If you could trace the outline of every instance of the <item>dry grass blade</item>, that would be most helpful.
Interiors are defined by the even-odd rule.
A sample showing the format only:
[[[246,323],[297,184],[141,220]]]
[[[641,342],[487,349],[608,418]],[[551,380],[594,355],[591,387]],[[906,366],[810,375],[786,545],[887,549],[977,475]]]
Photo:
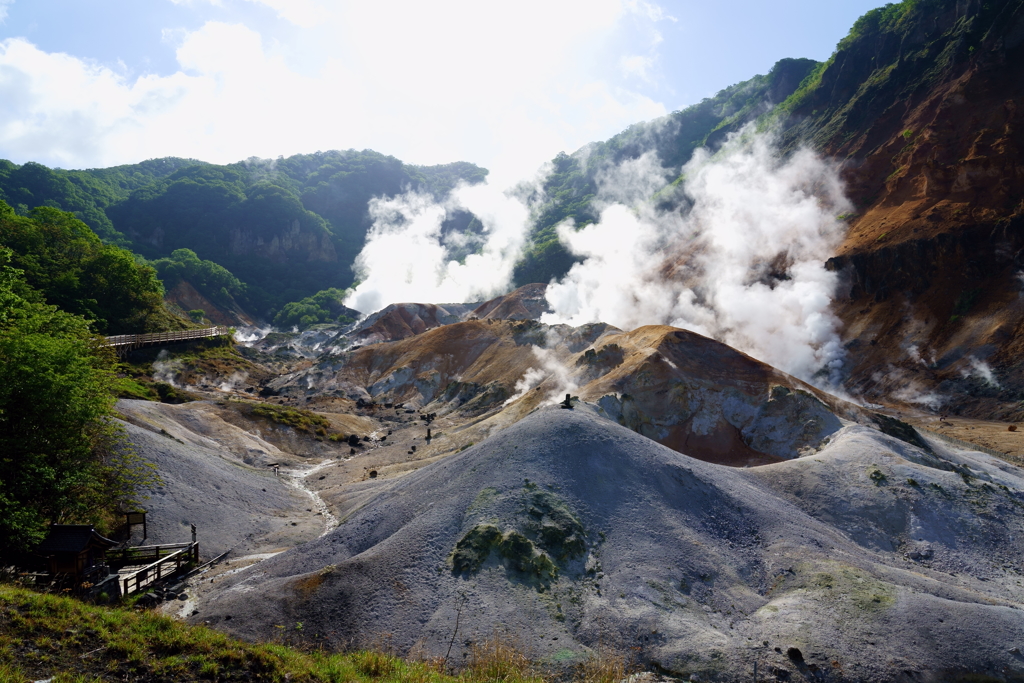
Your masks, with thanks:
[[[517,641],[509,635],[495,632],[489,639],[472,647],[467,665],[462,676],[478,680],[511,682],[535,678],[530,661],[522,651]]]
[[[595,653],[581,664],[578,673],[577,683],[619,683],[633,673],[635,668],[626,656],[599,648]]]

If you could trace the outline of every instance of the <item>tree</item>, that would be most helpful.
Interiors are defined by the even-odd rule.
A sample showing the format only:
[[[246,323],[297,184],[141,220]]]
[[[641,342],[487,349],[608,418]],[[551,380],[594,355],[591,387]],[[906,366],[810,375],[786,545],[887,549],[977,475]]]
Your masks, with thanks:
[[[356,312],[344,306],[344,301],[348,292],[333,288],[318,292],[297,302],[291,302],[285,305],[273,320],[274,326],[283,329],[296,328],[303,330],[313,325],[334,322],[345,324],[355,321],[353,316]]]
[[[18,216],[9,205],[0,200],[0,244],[13,250],[13,266],[23,271],[25,283],[39,294],[48,303],[94,322],[97,331],[108,334],[136,333],[161,330],[174,326],[175,322],[163,307],[163,288],[154,269],[138,262],[132,253],[116,246],[104,244],[87,226],[69,213],[49,207],[37,207],[29,217]]]
[[[152,469],[141,464],[123,442],[123,432],[112,419],[116,381],[113,355],[101,347],[85,319],[45,304],[30,302],[17,292],[25,290],[21,272],[10,267],[13,252],[0,246],[0,472],[0,554],[26,550],[44,538],[48,523],[88,522],[105,527],[120,503],[132,505],[139,486],[153,482]]]

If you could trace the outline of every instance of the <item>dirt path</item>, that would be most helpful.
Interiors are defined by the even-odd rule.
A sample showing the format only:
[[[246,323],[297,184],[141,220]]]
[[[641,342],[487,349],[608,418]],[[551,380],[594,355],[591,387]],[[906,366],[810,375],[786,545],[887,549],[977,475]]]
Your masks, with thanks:
[[[957,417],[940,418],[932,416],[922,417],[914,417],[906,420],[913,425],[923,427],[933,432],[990,449],[1002,454],[1002,458],[1018,466],[1024,466],[1024,426],[1013,425],[1017,429],[1010,431],[1011,423],[992,421],[987,421]]]
[[[283,548],[278,550],[232,558],[230,554],[221,562],[214,564],[186,580],[185,584],[187,600],[179,603],[165,603],[163,611],[183,619],[196,613],[204,595],[215,581],[247,570],[265,560],[287,550]],[[319,536],[325,535],[338,526],[338,520],[329,510],[327,505],[317,492],[307,486],[307,478],[334,463],[334,459],[326,459],[310,468],[281,470],[284,482],[309,496],[318,514],[323,517],[324,527]]]
[[[309,468],[284,470],[281,472],[287,477],[285,481],[310,497],[313,502],[318,514],[324,517],[324,528],[320,535],[325,535],[338,526],[338,520],[330,511],[326,503],[317,492],[307,486],[307,478],[317,473],[336,462],[329,458]]]

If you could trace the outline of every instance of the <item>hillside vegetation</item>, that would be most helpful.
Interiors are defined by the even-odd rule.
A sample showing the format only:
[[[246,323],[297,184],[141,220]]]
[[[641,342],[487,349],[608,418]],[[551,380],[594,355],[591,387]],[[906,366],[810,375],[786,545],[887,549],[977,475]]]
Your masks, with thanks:
[[[19,166],[0,160],[0,198],[12,206],[19,215],[28,215],[34,207],[45,206],[73,213],[106,242],[127,247],[143,257],[156,260],[162,276],[169,269],[163,260],[182,261],[180,250],[189,250],[200,263],[213,262],[230,272],[190,283],[209,299],[217,301],[223,287],[256,315],[269,318],[286,303],[299,301],[324,289],[349,287],[353,280],[352,263],[362,247],[371,222],[366,205],[372,197],[389,197],[412,189],[442,197],[459,182],[480,183],[488,171],[466,162],[427,167],[410,165],[376,152],[348,150],[316,153],[272,160],[251,159],[230,165],[218,165],[192,160],[170,158],[111,168],[67,171],[30,163]],[[191,277],[177,268],[169,278]]]
[[[11,249],[11,265],[21,270],[24,278],[20,294],[33,301],[44,301],[69,313],[83,317],[92,323],[94,331],[103,334],[141,333],[182,327],[183,323],[166,312],[162,303],[163,287],[154,269],[139,262],[130,251],[103,242],[82,222],[69,213],[45,206],[34,209],[28,217],[18,216],[9,205],[0,200],[0,245]]]
[[[11,267],[12,250],[0,246],[0,472],[0,556],[7,558],[42,541],[49,523],[89,522],[106,529],[121,504],[133,504],[138,487],[152,482],[151,471],[138,463],[121,441],[122,432],[110,421],[118,384],[112,352],[100,348],[87,319],[42,302],[43,296],[26,282],[19,270]]]
[[[553,170],[543,183],[545,200],[538,213],[531,235],[532,244],[515,271],[515,280],[520,285],[535,282],[547,282],[553,277],[559,278],[567,272],[575,260],[558,240],[555,227],[563,221],[571,218],[578,229],[597,220],[599,208],[595,203],[602,175],[625,161],[640,159],[644,154],[653,153],[656,164],[664,167],[666,175],[673,178],[698,147],[719,144],[730,133],[755,120],[792,94],[818,63],[809,59],[783,59],[776,63],[767,75],[759,75],[729,87],[697,104],[652,121],[635,124],[607,141],[592,143],[571,154],[560,153],[553,161]],[[669,193],[664,199],[670,204],[674,201]]]
[[[250,644],[224,635],[203,626],[189,626],[165,616],[128,609],[91,606],[66,597],[40,594],[12,586],[0,586],[0,682],[20,683],[52,677],[54,683],[117,679],[195,681],[233,679],[301,683],[473,683],[498,680],[508,683],[539,683],[542,679],[532,672],[525,657],[502,643],[489,643],[478,647],[460,675],[445,674],[446,661],[405,661],[382,650],[332,654],[314,649],[302,650],[282,644]],[[302,622],[281,625],[281,641],[315,642],[317,634],[304,634]],[[594,683],[606,683],[600,676],[588,677]]]

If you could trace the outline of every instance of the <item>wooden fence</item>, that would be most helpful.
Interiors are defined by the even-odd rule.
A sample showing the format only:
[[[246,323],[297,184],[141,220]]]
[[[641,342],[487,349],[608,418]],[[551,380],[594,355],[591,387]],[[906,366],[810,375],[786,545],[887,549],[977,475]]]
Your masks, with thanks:
[[[118,335],[106,337],[104,346],[114,347],[118,353],[123,353],[135,348],[146,346],[167,344],[182,341],[226,335],[230,332],[229,328],[221,326],[214,327],[166,332],[126,335]]]
[[[121,564],[123,566],[149,561],[152,562],[135,571],[120,577],[122,595],[127,596],[179,571],[183,566],[191,562],[199,563],[199,550],[197,542],[130,548],[108,554],[108,562]]]

